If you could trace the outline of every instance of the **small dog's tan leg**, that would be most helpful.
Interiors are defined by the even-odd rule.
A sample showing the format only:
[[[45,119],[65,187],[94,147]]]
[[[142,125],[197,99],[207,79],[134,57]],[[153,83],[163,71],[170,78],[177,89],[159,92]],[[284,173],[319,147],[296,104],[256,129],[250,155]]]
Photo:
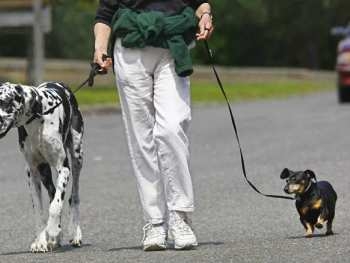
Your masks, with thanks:
[[[320,229],[323,228],[323,225],[328,222],[326,221],[328,220],[324,220],[321,216],[319,216],[317,222],[315,226]]]
[[[309,223],[305,223],[306,227],[306,230],[305,237],[312,237],[314,231],[314,227]]]

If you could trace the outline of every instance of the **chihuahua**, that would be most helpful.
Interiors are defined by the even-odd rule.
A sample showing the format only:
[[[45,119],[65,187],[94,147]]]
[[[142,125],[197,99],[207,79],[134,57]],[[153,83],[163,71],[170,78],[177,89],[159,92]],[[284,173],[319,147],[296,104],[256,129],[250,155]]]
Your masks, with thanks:
[[[315,227],[321,229],[325,223],[327,227],[326,235],[333,235],[332,224],[335,214],[335,210],[337,195],[331,184],[326,181],[317,181],[315,173],[311,170],[299,171],[295,172],[285,168],[282,172],[280,176],[281,179],[286,179],[286,185],[283,190],[288,194],[294,194],[296,201],[296,207],[300,216],[300,220],[306,231],[305,237],[312,237]]]

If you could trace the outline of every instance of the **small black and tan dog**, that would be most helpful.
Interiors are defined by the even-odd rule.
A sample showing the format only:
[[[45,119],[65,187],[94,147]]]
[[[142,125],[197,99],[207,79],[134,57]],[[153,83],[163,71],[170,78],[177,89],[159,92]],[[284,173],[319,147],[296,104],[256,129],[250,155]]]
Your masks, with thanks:
[[[308,170],[295,172],[285,168],[282,172],[280,176],[281,179],[286,179],[286,184],[284,191],[289,194],[295,194],[296,206],[298,212],[300,216],[300,220],[306,231],[305,237],[312,237],[315,227],[321,229],[326,222],[327,227],[326,235],[333,235],[332,224],[335,214],[335,210],[337,195],[331,184],[326,181],[317,181],[314,171]]]

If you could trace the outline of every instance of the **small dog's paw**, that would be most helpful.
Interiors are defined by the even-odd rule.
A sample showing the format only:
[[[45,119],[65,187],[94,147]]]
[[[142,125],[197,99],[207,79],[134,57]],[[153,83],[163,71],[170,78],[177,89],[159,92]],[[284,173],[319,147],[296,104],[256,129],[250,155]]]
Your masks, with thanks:
[[[311,233],[307,233],[303,236],[306,238],[312,238],[313,236],[313,234]]]
[[[335,233],[331,230],[330,230],[326,232],[326,235],[333,235]]]
[[[323,228],[323,224],[321,223],[316,223],[315,226],[316,228],[321,229]]]

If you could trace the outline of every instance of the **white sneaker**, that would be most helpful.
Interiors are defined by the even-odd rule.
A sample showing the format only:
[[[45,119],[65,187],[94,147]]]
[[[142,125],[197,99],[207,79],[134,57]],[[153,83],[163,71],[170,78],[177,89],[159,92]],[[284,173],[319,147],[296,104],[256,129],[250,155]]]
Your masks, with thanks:
[[[174,248],[177,249],[191,249],[197,246],[198,246],[197,240],[192,228],[191,225],[189,218],[187,218],[186,213],[178,211],[170,211],[169,218],[169,224],[168,237],[170,240],[174,240]]]
[[[152,225],[150,222],[143,227],[144,234],[142,242],[143,244],[143,250],[146,251],[152,251],[165,250],[166,248],[166,230],[164,226],[164,224]]]

